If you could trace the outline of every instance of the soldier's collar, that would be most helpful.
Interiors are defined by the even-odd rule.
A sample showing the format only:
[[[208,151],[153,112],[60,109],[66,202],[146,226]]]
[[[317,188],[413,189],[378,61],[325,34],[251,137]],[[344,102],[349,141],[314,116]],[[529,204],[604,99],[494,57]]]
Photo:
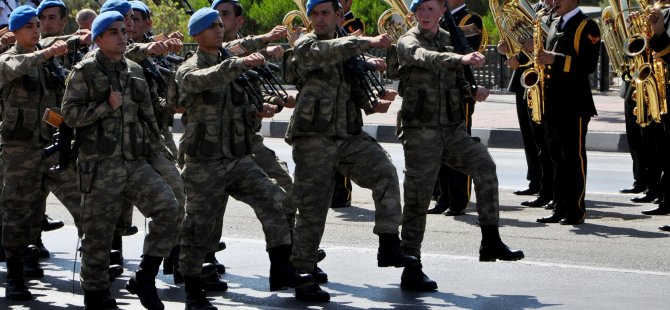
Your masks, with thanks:
[[[422,27],[417,26],[418,29],[420,34],[425,38],[429,40],[433,40],[434,39],[438,36],[439,31],[439,27],[437,32],[432,32],[428,30],[424,29],[420,28]]]
[[[16,44],[14,45],[18,54],[22,54],[31,53],[37,51],[38,49],[36,48],[33,50],[26,49],[19,45],[20,44]]]
[[[196,53],[198,57],[199,60],[203,60],[208,66],[212,66],[217,64],[219,63],[220,55],[218,54],[214,55],[206,52],[200,49],[197,49]]]
[[[98,50],[95,55],[96,61],[101,64],[104,68],[104,69],[118,71],[125,71],[127,67],[127,63],[125,57],[124,57],[118,62],[114,62],[106,56],[99,50]]]

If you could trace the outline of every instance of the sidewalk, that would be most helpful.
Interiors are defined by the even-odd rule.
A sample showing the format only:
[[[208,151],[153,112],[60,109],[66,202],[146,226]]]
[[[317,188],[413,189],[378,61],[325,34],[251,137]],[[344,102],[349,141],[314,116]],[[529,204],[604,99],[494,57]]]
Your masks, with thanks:
[[[491,94],[486,102],[477,103],[473,119],[473,136],[480,137],[482,142],[489,147],[502,148],[523,148],[516,111],[514,94]],[[628,152],[628,145],[626,140],[623,107],[623,99],[617,96],[594,95],[593,97],[599,115],[592,118],[590,122],[586,145],[587,151],[622,152]],[[396,118],[401,105],[401,98],[398,97],[387,113],[364,116],[364,130],[382,142],[398,142],[395,133]],[[269,119],[264,119],[261,131],[265,137],[283,137],[292,113],[292,109],[285,109],[282,112]],[[176,121],[173,132],[183,132],[180,122]]]

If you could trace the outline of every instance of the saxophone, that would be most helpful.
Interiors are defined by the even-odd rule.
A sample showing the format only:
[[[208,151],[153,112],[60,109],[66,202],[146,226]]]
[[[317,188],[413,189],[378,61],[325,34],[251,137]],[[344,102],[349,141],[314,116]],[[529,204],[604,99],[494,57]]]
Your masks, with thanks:
[[[533,23],[534,30],[533,35],[533,67],[525,70],[521,76],[520,81],[521,85],[527,89],[527,96],[528,106],[531,110],[531,119],[538,124],[542,122],[542,118],[544,111],[544,98],[545,82],[550,76],[544,72],[545,70],[545,65],[539,64],[538,57],[545,47],[543,47],[544,41],[542,35],[542,17],[549,14],[551,11],[544,8],[537,13]]]
[[[629,16],[630,26],[629,32],[633,34],[628,37],[624,45],[624,53],[631,58],[629,66],[633,84],[635,88],[633,97],[636,102],[635,114],[637,123],[642,127],[648,126],[651,122],[661,122],[661,116],[667,114],[666,89],[666,73],[663,61],[654,57],[648,43],[652,35],[651,25],[649,21],[650,13],[652,7],[644,0],[639,1],[642,8],[639,13]]]

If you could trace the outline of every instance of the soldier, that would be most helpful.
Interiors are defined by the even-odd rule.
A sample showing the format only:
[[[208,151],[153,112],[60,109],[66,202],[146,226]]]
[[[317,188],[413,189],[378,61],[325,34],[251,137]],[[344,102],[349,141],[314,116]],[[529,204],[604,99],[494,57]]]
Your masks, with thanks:
[[[127,200],[135,204],[144,215],[152,218],[145,240],[143,256],[138,269],[130,278],[126,287],[129,292],[138,295],[143,306],[149,309],[163,309],[164,307],[157,294],[155,280],[162,258],[167,256],[176,241],[179,207],[171,188],[146,160],[161,148],[156,144],[158,131],[147,86],[140,66],[124,57],[127,43],[124,16],[114,10],[98,15],[92,24],[92,38],[99,49],[95,54],[76,65],[70,75],[63,103],[63,115],[67,124],[77,129],[78,139],[81,143],[78,158],[79,185],[83,193],[81,282],[84,293],[84,304],[89,309],[109,309],[117,306],[109,291],[109,282],[107,271],[115,224],[125,206],[123,201]]]
[[[28,300],[33,297],[24,284],[23,277],[23,258],[27,259],[29,264],[34,265],[32,276],[43,276],[43,272],[37,263],[36,248],[27,246],[34,241],[36,233],[32,228],[32,223],[41,223],[48,193],[47,174],[49,164],[45,157],[43,148],[51,142],[52,129],[45,123],[39,121],[46,108],[58,109],[57,89],[46,83],[49,79],[43,66],[48,59],[64,54],[68,50],[64,42],[58,42],[46,49],[38,50],[37,46],[40,34],[40,26],[36,10],[29,6],[20,6],[13,11],[9,18],[9,30],[15,34],[16,44],[0,57],[0,87],[3,95],[2,120],[0,135],[2,148],[3,188],[0,203],[4,210],[3,244],[6,253],[7,271],[7,281],[6,294],[8,299],[21,300]]]
[[[667,32],[667,29],[670,29],[670,11],[667,7],[661,10],[658,8],[652,8],[650,19],[653,35],[649,42],[650,46],[656,53],[655,57],[660,57],[664,62],[664,70],[667,70],[667,64],[670,63],[670,37]],[[664,128],[664,138],[662,142],[662,160],[663,174],[661,182],[662,194],[663,199],[659,203],[658,207],[653,209],[643,211],[642,213],[648,215],[665,215],[670,214],[670,115],[666,114],[662,116],[662,124]],[[659,229],[666,231],[670,231],[670,225],[660,226]],[[666,87],[669,85],[666,82]]]
[[[300,277],[289,260],[291,239],[288,225],[281,206],[285,193],[280,187],[273,183],[248,155],[252,152],[251,136],[254,130],[249,127],[248,117],[254,117],[250,110],[251,98],[245,94],[244,81],[237,80],[238,76],[253,67],[265,63],[264,57],[257,52],[241,58],[235,56],[227,57],[229,52],[222,48],[224,30],[218,11],[210,8],[202,8],[193,14],[189,21],[189,33],[199,45],[196,53],[182,64],[175,75],[179,89],[179,104],[185,107],[189,117],[184,133],[186,137],[183,143],[186,163],[182,174],[188,196],[186,214],[182,223],[181,251],[179,264],[185,283],[187,309],[215,309],[206,298],[200,280],[201,268],[206,252],[211,249],[210,235],[215,234],[216,223],[211,220],[212,215],[224,214],[222,202],[229,194],[239,200],[250,204],[263,226],[270,260],[270,289],[274,291],[287,287],[310,287],[314,281],[311,276]],[[214,188],[210,187],[212,183],[220,184]]]
[[[468,11],[463,0],[453,0],[446,3],[447,9],[440,22],[440,27],[449,32],[453,40],[456,53],[465,54],[475,51],[474,49],[479,47],[482,41],[482,22],[480,16]],[[463,214],[469,203],[471,194],[471,178],[442,163],[438,177],[437,187],[439,185],[440,193],[435,206],[427,211],[428,214],[437,214],[442,213],[448,216],[458,216]],[[465,105],[465,119],[466,131],[471,135],[472,121],[476,101],[483,101],[488,97],[489,91],[485,88],[477,85],[471,66],[464,66],[464,73],[474,96],[466,95],[463,101]]]
[[[440,29],[439,20],[445,11],[444,0],[414,0],[410,7],[418,24],[398,40],[397,49],[402,88],[403,104],[399,116],[399,138],[403,145],[405,156],[404,206],[402,228],[402,246],[404,251],[419,258],[421,254],[421,245],[425,231],[426,213],[440,163],[445,163],[458,171],[469,174],[473,178],[477,197],[477,208],[482,234],[479,261],[518,260],[524,257],[523,252],[510,250],[500,239],[498,227],[498,185],[495,165],[485,146],[471,137],[465,130],[463,97],[472,90],[463,75],[463,65],[482,66],[485,58],[478,52],[461,55],[454,53],[448,32]],[[419,265],[404,268],[401,280],[401,287],[409,290],[428,291],[437,290],[437,284],[426,276]]]
[[[300,272],[312,272],[317,260],[316,254],[324,229],[328,206],[333,188],[333,176],[336,170],[363,187],[372,189],[376,213],[373,232],[379,236],[378,267],[394,266],[401,267],[417,264],[417,259],[401,252],[398,231],[401,215],[398,178],[388,155],[375,140],[362,130],[362,108],[369,112],[386,113],[394,95],[390,93],[386,98],[368,98],[359,87],[352,90],[352,83],[344,78],[349,70],[344,67],[368,48],[387,48],[392,42],[388,35],[373,37],[348,36],[337,38],[337,24],[342,15],[338,0],[309,0],[305,10],[315,30],[296,41],[292,63],[299,78],[297,87],[300,92],[286,135],[286,141],[293,146],[293,159],[296,164],[293,190],[288,201],[299,209],[294,237],[292,261]],[[324,302],[329,300],[329,295],[315,284],[312,290],[322,292]],[[300,298],[302,291],[296,290],[296,297]]]
[[[587,154],[584,146],[590,118],[596,114],[588,76],[596,69],[600,48],[600,32],[596,23],[586,17],[578,7],[579,0],[556,0],[555,11],[560,18],[555,20],[550,27],[545,49],[537,57],[541,65],[549,65],[544,73],[552,77],[546,81],[545,104],[543,120],[546,132],[549,152],[555,167],[554,186],[553,192],[555,204],[553,214],[536,220],[541,223],[560,223],[564,225],[574,225],[583,223],[586,215],[585,204],[585,193],[587,162]]]

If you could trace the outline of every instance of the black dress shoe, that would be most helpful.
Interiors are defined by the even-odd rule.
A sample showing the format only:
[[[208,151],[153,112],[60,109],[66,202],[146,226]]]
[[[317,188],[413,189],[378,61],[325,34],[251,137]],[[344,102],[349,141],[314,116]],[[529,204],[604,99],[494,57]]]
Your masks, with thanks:
[[[665,215],[670,214],[670,207],[665,207],[667,206],[663,203],[660,203],[658,207],[653,209],[647,210],[642,211],[641,213],[647,215]]]
[[[641,196],[636,197],[632,198],[631,199],[632,202],[641,203],[646,203],[654,201],[659,196],[657,193],[651,192],[648,191],[648,192]]]
[[[539,187],[534,187],[532,186],[525,189],[517,190],[513,192],[516,195],[535,195],[539,193],[540,189]]]
[[[585,219],[583,217],[579,218],[565,218],[561,219],[559,223],[562,225],[574,225],[583,224]]]
[[[128,226],[124,232],[123,231],[123,236],[130,236],[135,234],[139,231],[137,226]]]
[[[559,214],[554,212],[551,216],[543,217],[537,219],[536,221],[539,223],[559,223],[563,218],[563,216]]]
[[[448,208],[447,204],[437,202],[434,207],[427,210],[427,214],[440,214],[446,211]]]
[[[646,188],[646,186],[641,184],[637,182],[635,182],[632,187],[619,190],[620,193],[625,194],[635,194],[642,193]]]
[[[670,232],[670,225],[663,225],[665,226],[660,226],[659,228],[660,230]]]
[[[47,215],[45,214],[42,221],[41,226],[43,231],[52,231],[63,227],[64,225],[63,221],[58,220],[54,220]]]
[[[553,200],[548,203],[548,204],[544,206],[544,209],[549,210],[554,210],[556,207],[557,202],[553,201]]]
[[[551,200],[548,198],[541,197],[537,197],[536,199],[528,201],[521,202],[521,205],[524,206],[534,208],[538,208],[543,207],[548,204]]]
[[[446,216],[457,216],[464,215],[465,213],[464,209],[462,209],[448,208],[443,214]]]

